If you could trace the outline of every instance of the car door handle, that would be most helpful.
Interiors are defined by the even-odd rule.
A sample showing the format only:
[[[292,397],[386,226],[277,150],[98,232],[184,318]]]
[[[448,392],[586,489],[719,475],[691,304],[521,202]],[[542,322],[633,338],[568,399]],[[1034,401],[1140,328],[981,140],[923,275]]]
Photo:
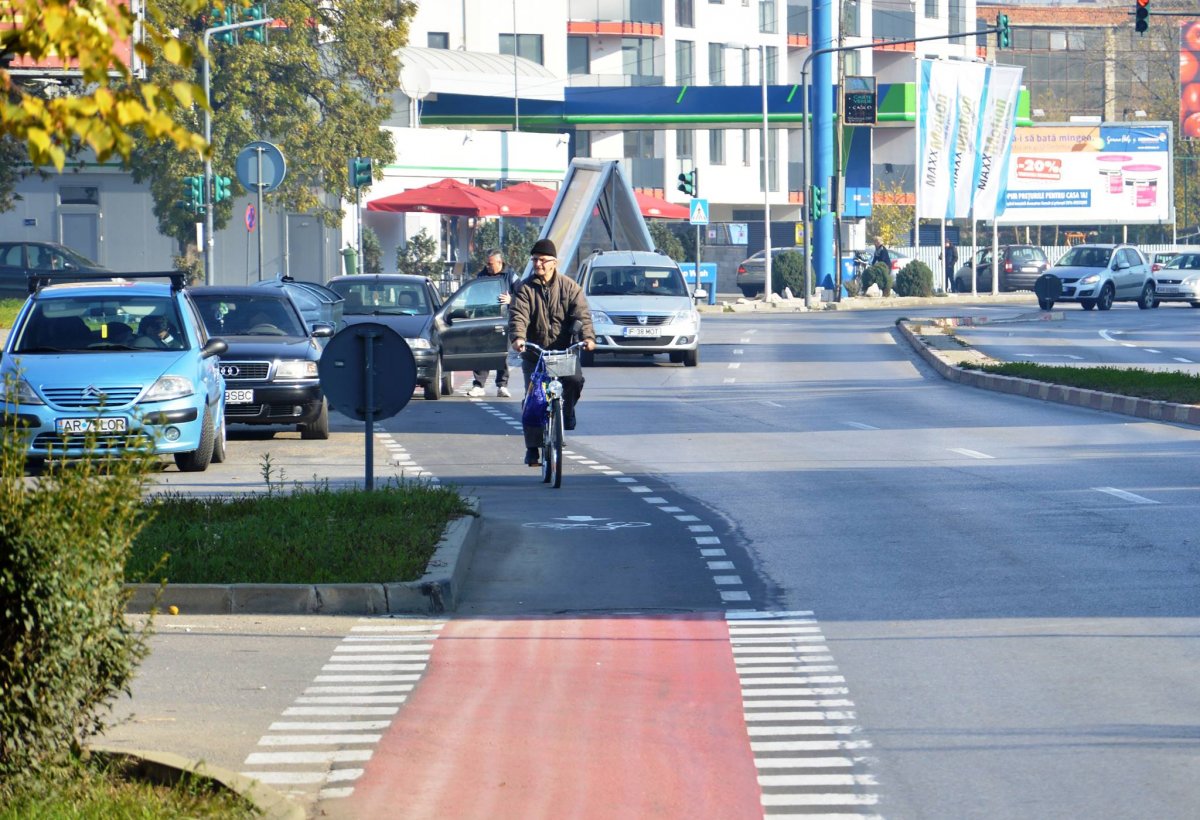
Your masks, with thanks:
[[[499,333],[504,333],[506,329],[504,325],[499,325],[501,326],[494,326],[494,330]]]

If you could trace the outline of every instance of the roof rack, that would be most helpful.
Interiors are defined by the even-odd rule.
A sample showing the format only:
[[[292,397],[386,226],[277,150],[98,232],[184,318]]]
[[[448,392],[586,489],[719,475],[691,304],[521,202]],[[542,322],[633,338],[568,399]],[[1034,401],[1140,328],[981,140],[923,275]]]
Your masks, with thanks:
[[[183,290],[187,283],[188,273],[179,271],[118,272],[40,271],[28,275],[29,294],[34,294],[43,287],[52,284],[56,281],[77,283],[84,282],[138,279],[169,279],[173,291]]]

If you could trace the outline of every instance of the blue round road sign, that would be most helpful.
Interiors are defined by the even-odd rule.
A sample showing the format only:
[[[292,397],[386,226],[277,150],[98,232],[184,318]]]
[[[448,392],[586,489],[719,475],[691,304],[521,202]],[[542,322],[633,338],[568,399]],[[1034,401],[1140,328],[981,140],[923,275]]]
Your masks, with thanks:
[[[247,191],[255,192],[261,189],[264,193],[272,191],[282,183],[286,175],[286,162],[280,149],[273,144],[263,141],[254,141],[245,146],[236,158],[235,169],[238,180]]]
[[[399,412],[410,400],[416,385],[417,369],[413,355],[405,339],[385,324],[368,322],[347,326],[330,339],[318,363],[319,382],[330,407],[356,420],[367,421],[367,392],[370,387],[373,420],[389,418]],[[371,365],[369,372],[367,366],[369,350]]]

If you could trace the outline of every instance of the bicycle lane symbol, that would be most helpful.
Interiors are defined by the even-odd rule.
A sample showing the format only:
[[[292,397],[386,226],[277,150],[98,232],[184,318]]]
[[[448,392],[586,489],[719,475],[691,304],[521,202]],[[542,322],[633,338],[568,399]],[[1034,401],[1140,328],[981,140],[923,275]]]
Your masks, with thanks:
[[[580,530],[585,529],[603,531],[611,531],[626,528],[637,528],[650,526],[650,522],[628,521],[623,521],[606,518],[599,518],[583,515],[577,515],[552,519],[548,521],[526,522],[523,526],[533,528],[540,528],[562,530]]]

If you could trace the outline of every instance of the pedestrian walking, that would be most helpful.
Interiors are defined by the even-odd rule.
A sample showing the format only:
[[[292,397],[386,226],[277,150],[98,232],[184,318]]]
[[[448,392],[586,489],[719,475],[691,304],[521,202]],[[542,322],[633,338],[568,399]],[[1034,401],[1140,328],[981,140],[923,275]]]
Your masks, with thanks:
[[[502,251],[492,249],[488,254],[483,268],[478,272],[476,278],[481,278],[498,276],[504,278],[505,288],[499,295],[498,300],[502,305],[509,305],[519,286],[519,277],[507,267]],[[509,375],[507,362],[503,362],[495,372],[495,380],[498,397],[512,397],[507,385]],[[485,395],[484,387],[488,374],[488,370],[475,370],[473,374],[473,384],[466,394],[471,397],[481,397]]]
[[[887,267],[890,273],[891,267],[891,256],[883,241],[882,237],[877,236],[875,239],[875,250],[871,261],[872,265],[879,263],[883,263]]]
[[[951,240],[947,239],[942,256],[944,264],[946,284],[946,292],[955,292],[954,282],[955,274],[958,258],[958,252]]]

